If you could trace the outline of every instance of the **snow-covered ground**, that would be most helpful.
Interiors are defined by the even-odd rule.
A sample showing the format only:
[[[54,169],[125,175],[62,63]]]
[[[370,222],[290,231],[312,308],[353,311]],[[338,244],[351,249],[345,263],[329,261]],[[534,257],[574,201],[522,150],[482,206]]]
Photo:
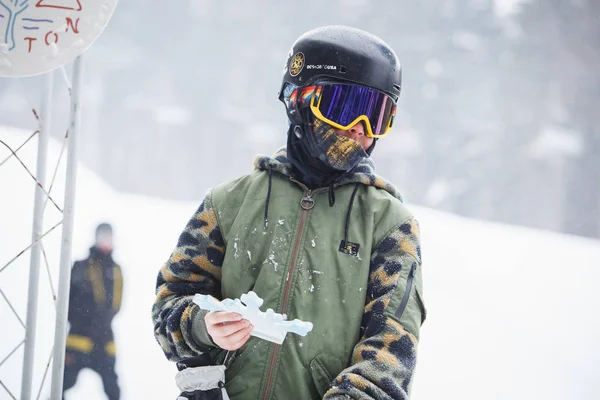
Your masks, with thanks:
[[[600,304],[594,289],[600,277],[600,242],[558,234],[467,219],[418,207],[412,207],[422,226],[426,301],[428,318],[422,330],[420,352],[413,392],[413,399],[532,399],[600,399],[600,389],[595,381],[600,374],[600,323],[594,315]],[[174,366],[166,361],[153,337],[150,310],[153,302],[156,273],[175,245],[179,233],[199,204],[167,201],[116,192],[80,163],[75,221],[74,258],[85,257],[97,223],[106,220],[114,224],[116,237],[115,259],[123,266],[125,285],[123,308],[114,323],[118,352],[117,366],[124,399],[166,399],[175,397]],[[0,168],[0,268],[30,241],[34,183],[14,158]],[[51,294],[44,269],[41,275],[36,384],[40,382],[51,349],[54,318]],[[25,319],[28,260],[28,252],[0,275],[0,287],[13,302],[21,318]],[[0,297],[0,361],[22,338],[23,328]],[[85,370],[67,399],[103,399],[101,380],[93,373]],[[0,378],[18,398],[23,348],[0,368]],[[56,282],[58,265],[60,234],[58,228],[43,241]],[[0,127],[0,138],[15,147],[25,139],[24,133]],[[18,153],[35,172],[36,139]],[[53,190],[58,204],[62,206],[64,168],[60,168],[57,186]],[[61,146],[52,140],[50,147],[49,179]],[[61,219],[51,203],[47,205],[46,228]],[[0,144],[0,163],[8,152]],[[46,385],[40,398],[47,398],[50,387]],[[8,398],[0,387],[0,399]]]

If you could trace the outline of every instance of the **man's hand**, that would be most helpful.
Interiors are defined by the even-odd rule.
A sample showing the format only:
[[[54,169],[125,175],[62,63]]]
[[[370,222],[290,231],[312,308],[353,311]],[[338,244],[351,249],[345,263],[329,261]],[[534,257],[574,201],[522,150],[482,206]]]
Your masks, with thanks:
[[[219,311],[217,312],[210,312],[206,314],[205,319],[207,330],[213,341],[216,345],[223,349],[231,351],[238,349],[246,343],[250,336],[250,332],[253,328],[247,320],[243,320],[240,314],[232,312]]]

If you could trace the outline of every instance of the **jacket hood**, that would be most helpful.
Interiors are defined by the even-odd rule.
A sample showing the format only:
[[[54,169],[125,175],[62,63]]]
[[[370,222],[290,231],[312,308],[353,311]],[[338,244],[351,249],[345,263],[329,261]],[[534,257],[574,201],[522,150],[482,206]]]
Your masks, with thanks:
[[[403,201],[402,197],[398,190],[388,181],[375,173],[375,164],[371,158],[365,158],[351,171],[345,174],[335,182],[335,186],[340,186],[348,184],[359,183],[368,186],[372,186],[386,191],[399,200]],[[286,147],[282,147],[271,157],[260,155],[255,158],[254,163],[255,170],[274,171],[283,175],[294,178],[293,170],[291,162],[287,159],[287,151]]]

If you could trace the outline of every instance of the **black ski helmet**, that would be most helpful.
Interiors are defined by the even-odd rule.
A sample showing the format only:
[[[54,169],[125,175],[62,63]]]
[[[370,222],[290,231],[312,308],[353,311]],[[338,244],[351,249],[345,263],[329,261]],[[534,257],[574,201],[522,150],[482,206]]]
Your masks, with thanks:
[[[292,46],[288,55],[284,69],[282,82],[279,93],[279,99],[285,103],[284,91],[288,84],[300,87],[309,85],[319,80],[327,80],[353,83],[373,88],[391,96],[394,101],[398,100],[401,90],[402,71],[400,63],[393,49],[380,38],[370,33],[352,27],[336,25],[323,27],[311,30],[300,36]]]

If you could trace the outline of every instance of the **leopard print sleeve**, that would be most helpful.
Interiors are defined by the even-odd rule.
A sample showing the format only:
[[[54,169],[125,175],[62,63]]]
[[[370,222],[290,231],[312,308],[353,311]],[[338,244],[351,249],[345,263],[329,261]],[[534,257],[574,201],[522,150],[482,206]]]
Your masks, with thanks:
[[[411,217],[388,234],[377,246],[372,254],[367,298],[362,321],[362,337],[353,352],[352,364],[335,378],[331,388],[323,399],[408,399],[416,363],[419,329],[425,317],[425,309],[421,300],[422,286],[420,236],[418,222]]]
[[[210,192],[187,224],[179,239],[176,247],[169,259],[159,271],[156,286],[156,299],[152,309],[155,337],[169,361],[177,361],[210,350],[210,343],[203,343],[194,339],[193,324],[194,318],[200,311],[199,307],[192,302],[195,293],[207,294],[221,300],[221,285],[222,267],[225,250],[225,245],[217,221],[216,213],[212,204]]]

